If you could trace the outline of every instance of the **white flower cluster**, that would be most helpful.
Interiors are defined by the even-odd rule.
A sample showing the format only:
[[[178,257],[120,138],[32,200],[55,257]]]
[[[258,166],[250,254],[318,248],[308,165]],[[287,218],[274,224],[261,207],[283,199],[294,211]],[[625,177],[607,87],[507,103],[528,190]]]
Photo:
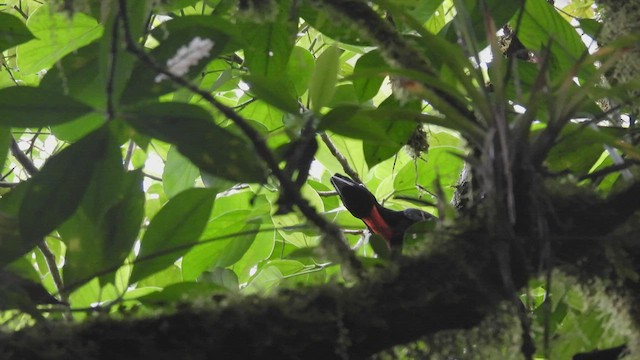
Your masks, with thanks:
[[[197,65],[200,60],[209,56],[209,52],[214,47],[214,42],[209,39],[203,39],[195,36],[187,46],[180,47],[174,56],[167,61],[167,70],[172,74],[178,76],[182,76],[188,73],[190,67]],[[155,82],[158,83],[169,78],[164,74],[158,74],[155,78]]]

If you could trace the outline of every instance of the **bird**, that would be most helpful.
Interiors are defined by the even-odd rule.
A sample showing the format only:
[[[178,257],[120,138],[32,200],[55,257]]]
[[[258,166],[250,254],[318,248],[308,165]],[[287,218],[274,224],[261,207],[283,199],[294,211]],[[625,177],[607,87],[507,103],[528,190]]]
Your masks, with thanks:
[[[392,210],[384,207],[379,203],[375,197],[364,185],[357,182],[346,176],[336,173],[330,179],[331,182],[341,199],[346,209],[355,217],[361,219],[370,231],[384,238],[391,253],[396,253],[401,252],[405,231],[412,225],[421,221],[434,220],[435,216],[419,209],[411,208],[400,211]]]

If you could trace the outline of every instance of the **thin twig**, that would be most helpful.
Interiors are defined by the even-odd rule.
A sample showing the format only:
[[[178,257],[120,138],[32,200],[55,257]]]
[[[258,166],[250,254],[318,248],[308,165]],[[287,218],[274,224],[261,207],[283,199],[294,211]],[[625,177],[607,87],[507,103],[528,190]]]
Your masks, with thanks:
[[[130,140],[128,146],[123,163],[125,169],[128,169],[132,159],[133,153],[135,149],[135,142],[132,140]]]
[[[0,181],[0,188],[12,188],[18,185],[20,184],[18,183],[14,183],[10,182]]]
[[[163,181],[164,180],[160,177],[144,172],[143,171],[143,176],[149,178],[153,180],[159,181]]]
[[[117,63],[117,59],[119,28],[120,17],[118,17],[114,20],[111,34],[110,51],[108,63],[108,77],[106,85],[107,102],[106,107],[106,113],[107,121],[111,121],[115,116],[114,94],[115,78]]]
[[[327,197],[339,195],[337,191],[317,191],[317,194],[322,197]]]
[[[290,178],[286,177],[280,169],[277,161],[261,135],[242,117],[233,110],[215,99],[210,93],[203,90],[185,78],[172,73],[141,49],[132,36],[126,7],[126,0],[119,0],[120,14],[122,21],[127,49],[156,71],[164,75],[176,84],[182,86],[193,93],[198,95],[208,102],[236,125],[252,143],[256,151],[279,182],[285,196],[295,204],[306,218],[319,228],[324,235],[323,240],[335,250],[337,256],[341,256],[346,261],[346,265],[357,274],[360,274],[361,265],[349,247],[339,227],[328,221],[322,216],[303,198]]]
[[[640,165],[640,161],[635,160],[631,159],[626,159],[623,163],[612,165],[585,175],[578,177],[578,181],[589,180],[596,180],[600,178],[604,177],[612,173],[621,171],[626,169],[634,165]]]
[[[341,165],[346,174],[350,177],[355,181],[362,184],[363,183],[354,169],[350,165],[345,157],[344,157],[333,143],[327,134],[324,131],[321,135],[321,138],[328,148],[332,154],[338,161]]]
[[[20,149],[18,144],[14,138],[12,138],[11,149],[12,154],[29,175],[34,176],[39,170],[33,163],[29,157]]]

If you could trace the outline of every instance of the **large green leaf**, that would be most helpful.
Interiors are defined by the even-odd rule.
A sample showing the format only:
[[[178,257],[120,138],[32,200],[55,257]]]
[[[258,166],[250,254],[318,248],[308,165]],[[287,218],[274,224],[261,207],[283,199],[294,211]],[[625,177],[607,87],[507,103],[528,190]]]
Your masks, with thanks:
[[[245,64],[249,69],[252,75],[257,75],[265,77],[277,77],[281,76],[285,69],[293,47],[293,43],[294,35],[289,33],[296,31],[291,28],[285,17],[282,21],[274,22],[267,22],[260,24],[250,22],[241,24],[242,35],[247,45],[244,50],[245,60]]]
[[[259,232],[255,235],[255,239],[248,250],[246,252],[233,266],[233,271],[238,275],[238,280],[242,283],[246,282],[252,274],[252,268],[264,260],[269,258],[274,251],[276,240],[276,230],[273,230],[273,223],[269,220],[267,224],[262,224],[260,229],[258,229]]]
[[[21,183],[6,194],[0,198],[0,267],[1,267],[19,258],[33,248],[41,239],[34,238],[32,239],[25,239],[21,238],[19,230],[18,216],[21,204],[27,191],[30,181],[21,182]]]
[[[94,41],[102,35],[103,28],[95,19],[83,13],[77,12],[70,19],[67,14],[60,12],[55,12],[47,5],[43,5],[34,11],[29,17],[27,24],[29,29],[37,39],[17,47],[17,61],[21,72],[27,74],[35,73],[44,69],[48,69],[58,60],[67,54]]]
[[[575,64],[587,51],[586,47],[575,28],[570,24],[545,0],[527,0],[525,4],[524,13],[522,20],[518,29],[518,38],[526,48],[538,51],[547,45],[551,44],[551,53],[555,60],[552,70],[559,71],[561,74],[572,68]],[[585,73],[578,75],[581,76],[593,73],[594,67],[585,67]],[[515,23],[511,25],[516,29]]]
[[[447,133],[443,132],[429,138],[431,146],[426,156],[426,161],[417,160],[406,164],[403,168],[399,170],[393,184],[395,193],[394,195],[401,195],[418,199],[424,196],[424,191],[415,185],[420,185],[423,189],[427,189],[430,193],[434,194],[438,192],[436,186],[441,186],[446,198],[441,200],[445,202],[449,202],[455,188],[446,186],[448,184],[455,184],[458,179],[459,174],[463,166],[463,161],[459,156],[463,154],[460,145],[460,139]],[[439,184],[436,184],[436,180],[439,180]]]
[[[60,227],[59,232],[67,247],[65,262],[64,280],[66,284],[80,285],[79,281],[88,281],[96,272],[121,265],[131,250],[138,234],[144,213],[144,194],[141,187],[142,181],[142,171],[128,173],[123,169],[119,149],[117,145],[102,162],[92,181],[78,210],[75,214]],[[110,274],[109,279],[114,276],[115,272]]]
[[[311,105],[314,110],[319,112],[323,106],[327,104],[334,94],[338,76],[340,51],[336,46],[329,46],[318,58],[311,79],[309,91],[309,95],[311,99]]]
[[[10,127],[42,127],[64,123],[75,119],[92,111],[92,108],[74,99],[59,92],[53,92],[33,87],[17,86],[0,89],[0,125]]]
[[[80,203],[96,169],[95,164],[100,162],[107,153],[107,146],[108,132],[106,128],[101,128],[53,156],[47,161],[39,173],[34,176],[30,181],[19,210],[19,226],[22,238],[26,241],[33,241],[41,238],[55,229],[74,213]]]
[[[363,139],[363,149],[367,163],[371,167],[389,158],[398,152],[408,141],[418,126],[423,126],[412,121],[404,121],[400,118],[395,116],[381,120],[385,123],[389,139],[394,139],[384,144],[380,144]],[[420,102],[415,101],[405,104],[401,104],[394,96],[390,96],[378,107],[381,109],[389,108],[390,109],[396,108],[410,110],[417,112],[421,111],[421,106]],[[371,119],[372,122],[380,120]]]
[[[247,75],[242,78],[251,86],[251,92],[264,101],[280,109],[290,113],[298,113],[299,106],[295,94],[295,89],[292,82],[286,80],[281,78],[269,77],[258,75]],[[273,90],[277,88],[277,92]]]
[[[204,271],[211,267],[217,266],[224,267],[231,265],[240,259],[254,240],[256,236],[256,232],[259,224],[248,223],[249,210],[239,210],[225,213],[222,215],[211,220],[202,235],[202,240],[207,242],[194,248],[183,257],[183,275],[186,280],[194,279]]]
[[[398,148],[406,144],[408,137],[416,126],[422,120],[432,119],[427,115],[421,114],[420,110],[406,109],[392,104],[373,110],[364,110],[358,107],[348,105],[337,107],[332,110],[322,118],[319,128],[322,130],[330,130],[341,135],[363,140],[370,145],[383,145]]]
[[[210,174],[231,180],[242,182],[263,182],[265,178],[265,171],[257,159],[252,147],[242,138],[214,124],[209,113],[202,108],[194,105],[178,103],[156,103],[142,105],[130,109],[124,114],[125,120],[138,131],[163,141],[176,145],[181,154],[190,159],[194,164]]]
[[[164,190],[168,197],[172,197],[185,190],[194,186],[196,180],[200,174],[199,169],[195,166],[186,158],[180,154],[175,146],[172,146],[167,154],[167,158],[165,164],[162,177]]]
[[[20,20],[14,16],[0,12],[0,52],[30,40],[34,38],[34,36]]]
[[[161,209],[151,221],[141,242],[140,251],[130,279],[132,283],[140,280],[171,265],[179,258],[190,250],[199,238],[208,220],[216,194],[216,190],[198,188],[186,190],[173,198]]]
[[[103,106],[106,101],[105,88],[99,81],[99,43],[93,43],[83,47],[61,59],[44,77],[41,82],[39,87],[44,90],[68,95],[87,104],[97,107]]]
[[[363,76],[358,75],[371,69],[384,68],[386,64],[379,51],[370,51],[358,59],[355,66],[353,84],[359,100],[364,101],[371,99],[377,94],[385,78],[385,74],[367,74]]]
[[[292,50],[290,58],[287,67],[286,72],[293,83],[297,96],[302,96],[307,91],[312,74],[313,69],[315,65],[315,61],[312,54],[306,49],[295,45]]]

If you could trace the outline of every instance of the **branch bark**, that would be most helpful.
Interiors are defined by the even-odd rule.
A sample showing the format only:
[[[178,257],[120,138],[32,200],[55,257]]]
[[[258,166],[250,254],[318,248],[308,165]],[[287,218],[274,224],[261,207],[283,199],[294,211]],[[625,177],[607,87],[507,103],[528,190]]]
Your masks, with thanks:
[[[209,301],[199,301],[197,306],[183,306],[175,313],[156,317],[115,319],[104,318],[77,324],[41,324],[17,333],[0,334],[0,355],[6,360],[27,358],[140,359],[208,359],[213,357],[298,359],[303,358],[365,358],[396,345],[410,342],[446,330],[465,329],[477,326],[487,315],[505,311],[499,306],[514,296],[503,286],[498,261],[490,250],[496,241],[482,233],[467,233],[434,245],[430,255],[413,258],[403,258],[388,267],[372,270],[367,277],[354,286],[331,284],[318,287],[284,291],[270,298],[213,296]],[[587,243],[587,249],[579,253],[558,251],[558,263],[586,270],[592,277],[611,273],[612,263],[603,268],[603,254],[610,241],[604,238],[599,241],[593,239]],[[528,277],[514,276],[516,288],[526,286]],[[567,245],[564,239],[556,238],[557,251]],[[630,249],[636,254],[640,253],[640,244]]]

